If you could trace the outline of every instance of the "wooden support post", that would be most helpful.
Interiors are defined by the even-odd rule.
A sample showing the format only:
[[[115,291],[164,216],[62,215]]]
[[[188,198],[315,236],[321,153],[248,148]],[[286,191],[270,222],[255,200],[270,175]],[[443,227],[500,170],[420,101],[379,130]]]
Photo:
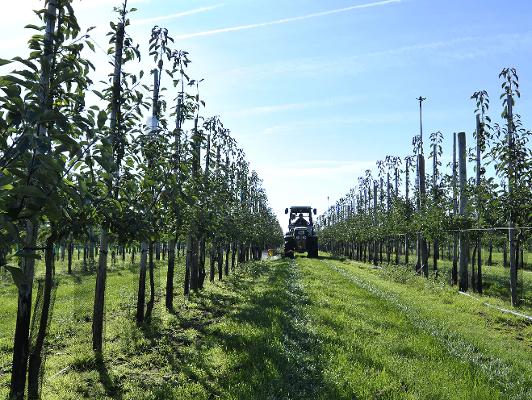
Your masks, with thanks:
[[[418,212],[422,212],[424,210],[425,202],[426,191],[425,172],[425,162],[424,157],[421,153],[418,157],[419,191]],[[419,258],[420,262],[420,267],[425,277],[428,277],[428,252],[426,239],[424,238],[422,234],[418,234],[418,247],[420,254]]]
[[[466,150],[466,143],[465,132],[459,132],[458,137],[459,172],[460,197],[459,202],[459,213],[462,218],[466,216],[467,197],[466,190],[467,179]],[[467,234],[461,230],[459,234],[459,289],[462,291],[468,291],[468,251]]]
[[[511,301],[512,306],[519,306],[519,300],[517,294],[517,268],[516,245],[516,237],[514,225],[515,221],[513,198],[514,172],[514,165],[513,148],[514,150],[513,135],[514,128],[513,119],[513,96],[508,92],[507,99],[507,116],[508,126],[507,131],[509,151],[511,155],[508,162],[508,195],[510,206],[510,217],[508,223],[509,253]]]
[[[477,113],[476,118],[476,185],[477,193],[476,195],[477,221],[480,221],[482,205],[481,192],[481,148],[483,133],[483,126],[480,121],[480,117]],[[482,293],[482,245],[481,234],[479,231],[477,241],[477,259],[476,284],[475,288],[480,293]]]
[[[407,221],[409,220],[410,216],[410,211],[409,188],[409,175],[410,163],[410,159],[409,156],[406,160],[405,177],[405,198],[407,209]],[[409,241],[408,234],[405,234],[404,243],[405,266],[406,265],[408,265],[409,259]]]
[[[458,212],[457,189],[457,137],[456,132],[453,135],[453,153],[452,176],[453,198],[453,216],[457,216]],[[454,231],[453,236],[453,246],[452,261],[451,284],[456,285],[458,281],[458,235]]]
[[[378,223],[377,216],[377,181],[374,181],[373,196],[373,219],[374,225],[376,228]],[[379,248],[377,239],[375,237],[374,241],[373,256],[373,263],[374,265],[378,265],[378,248]]]

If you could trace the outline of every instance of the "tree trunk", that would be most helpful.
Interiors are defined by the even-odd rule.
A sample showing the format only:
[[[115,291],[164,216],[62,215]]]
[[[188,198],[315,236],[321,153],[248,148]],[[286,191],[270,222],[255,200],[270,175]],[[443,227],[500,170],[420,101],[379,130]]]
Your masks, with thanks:
[[[190,272],[190,288],[193,290],[199,290],[199,278],[198,259],[199,245],[198,241],[196,237],[192,236],[191,245],[192,243],[191,250],[191,254],[190,252],[191,257]]]
[[[395,247],[395,264],[398,265],[399,265],[400,261],[400,243],[399,239],[395,239],[395,243],[394,241]]]
[[[136,320],[137,326],[140,326],[144,321],[145,292],[146,282],[147,259],[148,245],[144,240],[141,244],[141,257],[140,261],[139,282],[137,300]]]
[[[221,244],[218,244],[217,247],[217,254],[218,274],[218,279],[221,280],[222,280],[223,274],[223,252]]]
[[[89,247],[89,265],[91,268],[91,270],[93,270],[95,257],[95,249],[94,242],[92,234],[92,228],[90,232]]]
[[[158,241],[154,244],[155,250],[156,256],[155,256],[157,261],[160,261],[161,259],[161,245],[159,241]]]
[[[214,243],[212,243],[210,247],[210,252],[209,250],[210,258],[210,273],[209,278],[210,276],[210,282],[214,282],[215,278],[215,269],[216,251],[216,247]]]
[[[488,266],[492,266],[492,262],[493,246],[493,240],[491,236],[490,235],[489,242],[489,252],[487,264]]]
[[[203,288],[206,275],[205,269],[206,249],[206,241],[203,237],[200,241],[199,250],[200,254],[199,255],[199,265],[198,272],[199,276],[198,281],[198,286],[199,288]]]
[[[483,290],[482,288],[483,284],[482,279],[482,267],[481,248],[482,244],[481,239],[480,237],[477,242],[477,279],[476,284],[477,282],[477,286],[476,288],[478,293],[482,294]]]
[[[190,271],[192,260],[192,246],[191,235],[188,235],[186,246],[185,268],[184,285],[183,289],[185,290],[183,292],[186,297],[190,292]]]
[[[198,260],[199,244],[197,239],[194,234],[195,233],[190,232],[187,241],[186,267],[185,280],[185,295],[188,295],[190,290],[191,289],[195,291],[199,288]]]
[[[97,353],[102,354],[103,336],[103,328],[105,293],[105,285],[106,281],[109,226],[105,223],[101,226],[100,243],[100,251],[96,279],[95,296],[93,313],[92,334],[92,340],[93,350]],[[124,23],[118,23],[115,44],[114,69],[113,76],[111,106],[110,130],[113,135],[116,135],[116,131],[119,127],[117,123],[120,110],[121,86],[121,72],[124,37]],[[108,178],[107,187],[108,195],[113,196],[113,187],[112,178]],[[114,197],[117,198],[117,191]]]
[[[511,304],[515,307],[519,305],[519,299],[517,293],[517,260],[518,254],[516,251],[516,240],[515,229],[511,220],[509,226],[509,253],[510,275]]]
[[[83,249],[83,258],[82,271],[85,272],[87,271],[88,250],[88,246],[85,242]]]
[[[507,243],[508,242],[504,241],[503,246],[503,267],[506,268],[508,267],[508,248]]]
[[[236,266],[236,258],[237,246],[236,242],[233,242],[231,247],[232,247],[231,267],[231,270],[234,271]]]
[[[101,353],[103,348],[103,332],[104,312],[105,292],[107,265],[108,241],[108,234],[107,227],[103,226],[102,225],[100,239],[100,247],[98,267],[96,274],[96,281],[94,303],[92,329],[92,342],[93,350],[97,353]]]
[[[32,288],[34,275],[35,259],[33,256],[35,253],[36,242],[38,233],[38,225],[28,220],[25,227],[26,235],[24,240],[24,244],[27,249],[29,256],[21,259],[21,271],[23,275],[23,280],[18,286],[18,303],[14,342],[11,375],[10,394],[9,399],[23,400],[25,388],[29,351],[29,332],[31,317],[32,295]]]
[[[29,357],[28,380],[28,399],[39,399],[40,383],[39,381],[42,376],[41,370],[42,362],[42,356],[45,339],[49,325],[52,305],[52,292],[54,284],[53,280],[54,268],[54,259],[53,252],[54,240],[52,236],[46,239],[45,258],[45,274],[44,287],[42,299],[42,307],[40,317],[39,326],[34,345],[32,346]],[[71,251],[68,255],[71,256]],[[71,248],[69,242],[69,249]]]
[[[475,241],[474,247],[472,252],[471,261],[472,272],[471,275],[471,286],[474,291],[478,290],[477,289],[477,282],[475,273],[477,257],[477,251],[478,241]]]
[[[225,274],[226,276],[229,275],[229,260],[230,244],[228,243],[225,248]]]
[[[174,238],[169,241],[168,248],[168,264],[166,284],[165,303],[167,309],[171,311],[173,308],[174,273],[175,269],[175,255],[176,239]]]
[[[433,248],[433,269],[437,274],[438,269],[439,249],[439,241],[438,239],[434,239]]]
[[[155,296],[154,268],[154,242],[150,240],[149,245],[149,249],[148,253],[149,257],[148,263],[149,271],[150,293],[150,297],[148,302],[146,308],[145,320],[150,323],[154,306]]]
[[[74,244],[72,240],[71,239],[68,243],[68,264],[67,268],[68,274],[72,274],[72,263],[74,248]]]
[[[244,246],[242,243],[238,243],[238,263],[244,263],[245,261],[244,250]]]

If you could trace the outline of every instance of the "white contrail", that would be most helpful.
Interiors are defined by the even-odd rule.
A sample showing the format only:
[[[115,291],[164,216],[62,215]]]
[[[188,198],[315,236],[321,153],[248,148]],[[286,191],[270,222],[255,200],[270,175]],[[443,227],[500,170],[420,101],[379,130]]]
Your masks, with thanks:
[[[145,24],[157,22],[166,20],[175,19],[182,17],[210,11],[220,7],[224,4],[219,4],[217,5],[202,7],[174,14],[164,15],[155,17],[136,20],[131,24],[136,25]]]
[[[345,12],[353,10],[373,7],[382,6],[394,3],[399,3],[403,0],[384,0],[370,3],[355,5],[347,7],[319,12],[300,16],[281,19],[267,22],[252,24],[223,28],[181,35],[174,38],[179,39],[184,39],[203,36],[207,36],[230,32],[253,29],[258,28],[275,25],[288,23],[303,20]]]

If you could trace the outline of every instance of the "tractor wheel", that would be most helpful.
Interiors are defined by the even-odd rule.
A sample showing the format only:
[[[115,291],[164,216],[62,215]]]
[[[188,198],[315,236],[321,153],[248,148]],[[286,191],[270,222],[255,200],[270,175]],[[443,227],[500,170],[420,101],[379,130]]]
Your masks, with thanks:
[[[284,257],[293,259],[294,257],[294,250],[295,246],[292,239],[289,239],[285,241],[284,250]]]
[[[285,250],[284,253],[284,257],[287,258],[293,259],[295,258],[294,253],[294,251],[292,250]]]
[[[318,242],[317,237],[310,237],[308,241],[308,258],[318,258]]]

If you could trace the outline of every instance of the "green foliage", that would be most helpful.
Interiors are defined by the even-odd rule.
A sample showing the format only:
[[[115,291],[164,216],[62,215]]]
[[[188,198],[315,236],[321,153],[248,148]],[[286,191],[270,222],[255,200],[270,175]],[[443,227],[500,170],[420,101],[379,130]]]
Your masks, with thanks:
[[[477,91],[472,96],[476,104],[475,113],[479,116],[480,130],[474,132],[479,144],[480,185],[473,179],[469,180],[465,188],[466,196],[477,201],[469,201],[465,218],[455,215],[454,208],[452,167],[450,173],[442,173],[443,135],[440,131],[430,134],[431,145],[432,173],[427,173],[425,179],[432,191],[421,200],[419,191],[419,177],[415,156],[406,156],[404,170],[399,169],[398,157],[386,156],[385,160],[377,162],[379,180],[373,178],[370,171],[358,179],[358,187],[353,188],[318,219],[321,243],[329,248],[355,243],[366,244],[375,241],[414,237],[419,233],[428,241],[447,240],[456,232],[478,228],[503,227],[511,220],[516,226],[529,226],[532,209],[532,150],[529,145],[532,133],[523,127],[519,114],[512,113],[516,98],[520,96],[517,73],[514,68],[505,68],[500,75],[503,91],[501,95],[504,123],[500,125],[496,122],[491,127],[491,118],[487,115],[489,108],[489,99],[487,91]],[[405,189],[402,194],[393,190],[389,178],[405,173]],[[420,136],[415,136],[412,142],[414,155],[421,152]],[[492,165],[495,173],[489,176],[480,160],[485,160],[485,165]],[[528,229],[520,239],[524,244],[531,233]],[[505,231],[499,231],[499,239],[505,235]],[[415,178],[415,187],[411,186],[413,174]],[[509,194],[509,184],[513,190]],[[476,161],[477,155],[471,158]]]

